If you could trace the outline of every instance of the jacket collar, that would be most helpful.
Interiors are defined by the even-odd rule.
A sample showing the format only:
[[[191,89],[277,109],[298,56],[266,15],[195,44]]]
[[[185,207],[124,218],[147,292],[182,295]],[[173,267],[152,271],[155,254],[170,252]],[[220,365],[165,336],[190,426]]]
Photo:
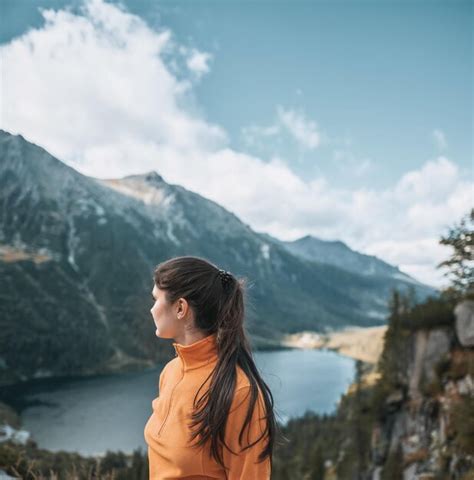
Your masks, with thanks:
[[[217,360],[218,356],[216,339],[217,337],[217,332],[216,332],[188,345],[184,345],[173,341],[173,345],[175,349],[176,355],[180,357],[185,371],[203,366]]]

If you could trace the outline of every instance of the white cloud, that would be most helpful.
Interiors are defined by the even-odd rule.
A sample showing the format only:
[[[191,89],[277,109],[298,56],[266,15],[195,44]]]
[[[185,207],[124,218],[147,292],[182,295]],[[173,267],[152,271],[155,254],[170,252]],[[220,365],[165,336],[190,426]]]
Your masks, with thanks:
[[[439,150],[443,150],[447,148],[447,142],[445,134],[442,130],[438,129],[434,129],[432,133],[433,139],[435,143],[435,144]]]
[[[207,52],[202,52],[194,48],[189,49],[185,47],[180,48],[187,56],[186,64],[190,71],[194,72],[199,78],[204,74],[209,72],[210,68],[209,63],[212,58],[211,54]]]
[[[251,146],[260,146],[262,139],[265,143],[269,137],[275,136],[280,133],[281,129],[279,125],[273,124],[275,125],[264,126],[252,125],[246,126],[241,129],[244,141],[246,145]]]
[[[319,146],[321,140],[317,125],[314,121],[310,120],[300,111],[292,109],[285,110],[280,104],[277,108],[277,112],[278,118],[281,123],[295,139],[298,142],[307,149],[312,150]]]
[[[42,10],[46,22],[43,28],[31,30],[1,47],[3,88],[9,94],[4,96],[2,124],[7,131],[26,133],[30,139],[43,146],[60,158],[69,161],[73,156],[90,174],[105,175],[95,163],[98,151],[108,156],[101,163],[109,162],[115,172],[130,170],[135,162],[140,163],[140,152],[145,144],[149,150],[151,144],[183,154],[220,147],[227,143],[227,134],[220,126],[211,124],[191,113],[185,106],[192,95],[192,82],[188,79],[179,79],[171,73],[163,58],[179,52],[170,30],[153,31],[139,18],[114,5],[97,0],[92,0],[84,4],[83,15],[76,15],[66,11]],[[122,149],[125,144],[128,153],[133,152],[134,156],[126,157]]]
[[[190,50],[178,43],[168,29],[153,30],[141,19],[112,4],[92,0],[87,2],[81,16],[65,11],[44,10],[46,22],[42,28],[31,30],[1,47],[3,102],[2,128],[13,133],[22,133],[27,139],[40,145],[84,174],[107,178],[156,169],[168,182],[182,185],[218,202],[238,215],[258,231],[266,231],[282,239],[292,239],[308,234],[330,239],[340,238],[353,248],[377,255],[389,262],[397,264],[427,283],[440,284],[439,275],[433,268],[448,253],[437,244],[442,228],[461,217],[472,202],[472,182],[466,180],[453,162],[445,157],[430,159],[422,167],[406,173],[390,188],[379,192],[375,188],[351,189],[334,188],[326,178],[302,179],[293,172],[282,158],[274,156],[267,160],[231,149],[224,129],[203,119],[194,109],[193,82],[198,71],[205,72],[208,57],[187,65],[192,78],[178,78],[178,62],[183,56],[188,59]],[[284,129],[308,149],[316,148],[322,140],[317,125],[300,112],[278,107],[276,124],[247,130],[249,135],[278,136]],[[368,158],[356,164],[363,173],[371,164]]]
[[[286,133],[300,147],[307,150],[313,150],[320,146],[322,140],[322,136],[316,123],[308,118],[302,111],[294,109],[286,109],[280,105],[276,106],[276,117],[274,122],[268,126],[254,125],[244,126],[241,130],[244,142],[250,146],[262,146],[262,141],[266,142],[269,136],[279,136],[278,140],[281,141],[281,136]]]
[[[416,199],[422,196],[433,196],[439,198],[445,198],[450,192],[459,174],[458,167],[445,157],[441,156],[435,161],[426,162],[421,169],[408,172],[402,176],[396,187],[396,193],[400,198],[409,199]]]

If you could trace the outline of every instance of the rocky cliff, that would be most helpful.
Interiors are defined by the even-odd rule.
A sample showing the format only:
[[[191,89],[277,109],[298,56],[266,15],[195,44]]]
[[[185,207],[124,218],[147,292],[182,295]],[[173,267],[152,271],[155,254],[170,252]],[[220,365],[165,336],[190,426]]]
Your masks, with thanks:
[[[451,326],[419,329],[403,339],[403,349],[397,353],[404,357],[402,363],[405,367],[397,378],[399,386],[386,397],[381,420],[376,422],[372,430],[371,447],[372,464],[369,470],[371,480],[403,478],[405,480],[460,479],[474,479],[474,300],[464,300],[455,306],[455,325]]]
[[[305,480],[474,480],[474,298],[462,297],[455,292],[445,291],[438,297],[429,299],[422,304],[415,305],[405,296],[393,292],[381,356],[374,364],[357,359],[355,380],[341,398],[334,413],[328,416],[308,411],[303,417],[291,419],[282,430],[284,438],[277,446],[272,480],[300,479]]]

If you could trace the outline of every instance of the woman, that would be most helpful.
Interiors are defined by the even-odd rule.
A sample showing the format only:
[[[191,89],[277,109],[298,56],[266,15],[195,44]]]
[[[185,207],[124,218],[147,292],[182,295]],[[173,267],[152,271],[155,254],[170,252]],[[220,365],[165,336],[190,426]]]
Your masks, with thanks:
[[[273,410],[273,396],[257,370],[244,328],[244,281],[198,257],[184,256],[170,259],[158,265],[154,272],[154,285],[152,293],[155,301],[151,311],[156,327],[156,335],[161,338],[172,338],[176,356],[166,364],[159,377],[159,393],[152,403],[153,412],[145,427],[144,434],[148,447],[150,479],[192,479],[269,480],[271,475],[274,439],[277,426]]]

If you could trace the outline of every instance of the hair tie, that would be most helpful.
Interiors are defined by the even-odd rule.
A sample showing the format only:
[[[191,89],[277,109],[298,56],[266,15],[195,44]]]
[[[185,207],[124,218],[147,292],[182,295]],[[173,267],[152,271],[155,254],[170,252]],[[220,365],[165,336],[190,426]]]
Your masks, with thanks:
[[[218,274],[221,280],[222,284],[224,288],[228,287],[233,281],[233,277],[231,273],[222,269],[218,269]]]

